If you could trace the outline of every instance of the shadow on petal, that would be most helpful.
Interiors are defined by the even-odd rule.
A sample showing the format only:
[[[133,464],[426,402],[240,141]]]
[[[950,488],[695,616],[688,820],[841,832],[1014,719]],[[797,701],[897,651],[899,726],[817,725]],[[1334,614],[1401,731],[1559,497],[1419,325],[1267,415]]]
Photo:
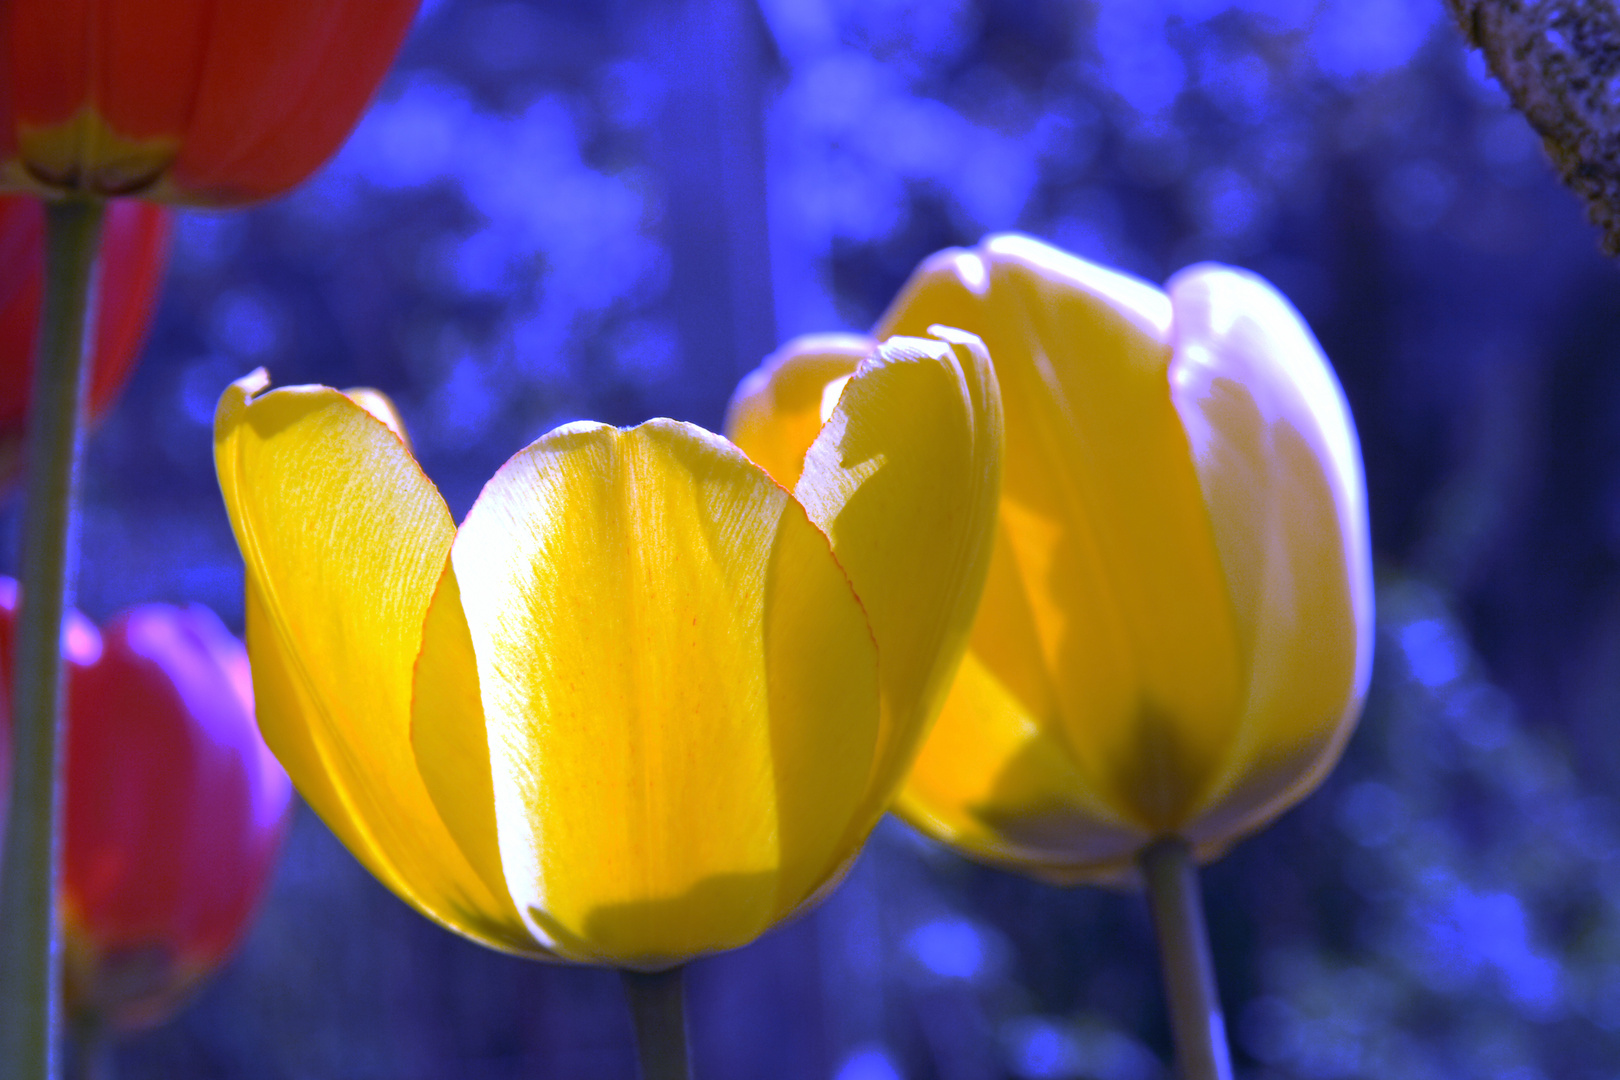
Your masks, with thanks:
[[[646,971],[661,970],[691,959],[691,953],[665,955],[648,946],[648,942],[670,937],[670,928],[688,924],[713,925],[719,912],[756,910],[770,903],[777,886],[777,874],[770,872],[717,874],[700,880],[685,892],[675,897],[606,904],[590,909],[585,916],[582,935],[575,935],[544,911],[530,906],[529,917],[556,941],[561,951],[572,957]],[[729,947],[736,942],[716,940],[714,949]],[[675,936],[690,937],[684,929]]]

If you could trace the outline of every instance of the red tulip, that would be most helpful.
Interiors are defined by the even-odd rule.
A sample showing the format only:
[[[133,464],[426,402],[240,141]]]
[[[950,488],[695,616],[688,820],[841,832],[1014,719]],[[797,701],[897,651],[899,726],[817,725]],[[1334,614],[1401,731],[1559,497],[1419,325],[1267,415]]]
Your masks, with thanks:
[[[146,605],[117,616],[101,633],[74,612],[63,639],[69,674],[62,907],[66,950],[66,990],[69,1012],[90,1014],[111,1027],[127,1030],[159,1024],[232,951],[268,881],[292,805],[289,781],[260,738],[254,718],[246,650],[207,608]],[[9,673],[16,584],[0,580],[0,657]]]
[[[109,207],[100,243],[101,285],[93,335],[87,409],[92,419],[108,412],[130,375],[148,329],[164,265],[171,214],[165,209],[137,202],[119,201]],[[37,198],[23,196],[0,196],[0,480],[16,474],[25,439],[44,272],[44,214]]]
[[[239,204],[281,193],[301,181],[330,156],[349,133],[397,52],[420,0],[0,0],[0,184],[108,195],[136,194],[161,201],[217,206]]]

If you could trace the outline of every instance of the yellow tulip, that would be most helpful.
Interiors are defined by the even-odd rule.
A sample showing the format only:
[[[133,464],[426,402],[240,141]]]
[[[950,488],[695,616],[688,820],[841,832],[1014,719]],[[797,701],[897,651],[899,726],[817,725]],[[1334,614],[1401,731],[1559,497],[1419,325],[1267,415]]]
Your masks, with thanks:
[[[264,737],[311,805],[369,871],[425,915],[487,946],[544,957],[651,970],[745,943],[813,901],[837,880],[893,797],[955,673],[987,569],[999,486],[1002,437],[999,393],[981,342],[944,328],[931,338],[894,338],[865,359],[821,428],[792,494],[720,436],[666,419],[623,430],[584,422],[556,429],[510,459],[486,486],[459,529],[409,451],[386,400],[311,386],[269,390],[262,371],[232,384],[218,407],[214,450],[221,487],[246,567],[248,644]]]
[[[1373,634],[1370,547],[1362,466],[1348,408],[1329,366],[1299,314],[1266,282],[1244,271],[1204,264],[1176,274],[1165,291],[1021,236],[998,236],[974,250],[943,251],[921,266],[876,328],[880,337],[942,322],[980,335],[994,358],[1007,416],[1006,473],[988,584],[961,669],[896,807],[910,822],[975,857],[1059,882],[1121,877],[1146,845],[1179,836],[1207,861],[1308,794],[1335,762],[1359,713],[1368,677]],[[817,397],[817,379],[846,375],[862,342],[844,339],[830,365],[825,341],[790,345],[734,406],[732,434],[746,451],[775,442],[761,460],[792,460],[795,413]],[[758,388],[761,379],[783,387],[779,406]]]

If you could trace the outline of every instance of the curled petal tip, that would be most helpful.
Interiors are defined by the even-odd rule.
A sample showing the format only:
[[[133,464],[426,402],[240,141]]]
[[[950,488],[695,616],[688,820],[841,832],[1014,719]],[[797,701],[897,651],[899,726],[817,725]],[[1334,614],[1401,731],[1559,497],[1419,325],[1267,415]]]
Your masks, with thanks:
[[[272,380],[267,369],[261,365],[230,383],[225,396],[232,397],[245,404],[269,388]]]
[[[400,439],[407,449],[411,449],[412,444],[402,417],[392,400],[380,391],[369,387],[355,387],[343,391],[344,395],[384,425]]]

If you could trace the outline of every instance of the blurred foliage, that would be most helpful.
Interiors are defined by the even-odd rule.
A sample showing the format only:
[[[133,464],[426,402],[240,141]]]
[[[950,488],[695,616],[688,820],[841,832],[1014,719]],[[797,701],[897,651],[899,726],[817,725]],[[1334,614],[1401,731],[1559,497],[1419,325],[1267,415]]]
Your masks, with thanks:
[[[1308,802],[1206,872],[1204,883],[1241,1076],[1598,1078],[1620,1061],[1620,805],[1620,362],[1620,278],[1528,130],[1432,0],[769,0],[551,2],[431,1],[378,103],[339,158],[296,194],[247,213],[183,218],[158,328],[129,395],[95,438],[87,467],[80,603],[95,618],[131,602],[204,600],[241,627],[240,567],[212,478],[210,415],[225,382],[262,363],[278,381],[376,385],[398,399],[425,465],[459,516],[502,460],[555,423],[584,416],[623,424],[661,413],[717,427],[729,389],[782,335],[868,325],[921,256],[1015,227],[1156,281],[1201,258],[1241,263],[1269,276],[1299,305],[1337,366],[1361,430],[1382,576],[1379,650],[1369,711],[1340,768]],[[817,913],[747,949],[695,965],[693,1016],[701,1076],[853,1079],[1167,1078],[1168,1037],[1145,912],[1138,896],[1050,888],[973,866],[886,822],[849,879]],[[630,1028],[614,975],[492,956],[430,925],[383,892],[305,811],[260,922],[240,957],[177,1024],[127,1043],[118,1060],[125,1077],[631,1077]]]

